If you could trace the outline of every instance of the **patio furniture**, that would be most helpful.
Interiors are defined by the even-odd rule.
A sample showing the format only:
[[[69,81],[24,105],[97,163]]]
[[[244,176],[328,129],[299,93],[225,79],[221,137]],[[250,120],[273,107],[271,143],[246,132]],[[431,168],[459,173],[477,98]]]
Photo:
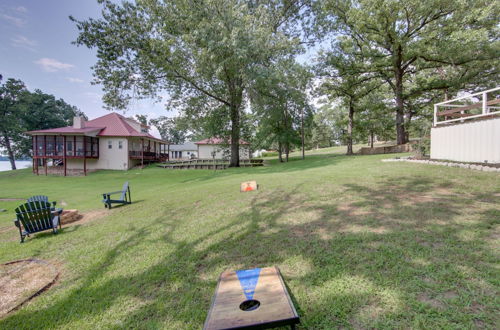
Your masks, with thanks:
[[[103,198],[102,202],[103,202],[105,207],[109,209],[113,208],[112,207],[112,204],[120,204],[122,205],[127,204],[131,204],[131,200],[129,183],[125,182],[123,186],[122,190],[113,192],[105,193],[103,194]],[[112,199],[110,196],[115,194],[121,194],[119,198],[117,199]]]
[[[42,195],[36,195],[27,199],[27,202],[33,202],[38,201],[45,202],[49,202],[48,196]],[[56,208],[56,202],[54,201],[50,203],[52,204],[51,208],[52,212],[54,212],[58,214],[60,216],[63,211],[63,209],[61,208]]]
[[[57,227],[61,228],[59,216],[52,209],[51,203],[43,201],[31,201],[19,206],[15,210],[17,219],[14,222],[19,231],[21,239],[21,243],[23,243],[26,236],[35,233],[48,230],[52,230],[55,235],[57,232]]]

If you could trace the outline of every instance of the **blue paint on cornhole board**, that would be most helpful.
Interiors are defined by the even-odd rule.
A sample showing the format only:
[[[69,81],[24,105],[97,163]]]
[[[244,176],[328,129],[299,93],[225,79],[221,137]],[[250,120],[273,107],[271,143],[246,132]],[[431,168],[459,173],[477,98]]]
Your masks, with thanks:
[[[253,294],[254,296],[256,286],[260,275],[261,268],[257,268],[253,269],[245,270],[240,270],[236,271],[237,276],[244,293],[247,299],[249,300],[253,299]]]
[[[228,270],[221,273],[204,326],[203,330],[213,330],[242,328],[249,329],[256,328],[261,329],[286,325],[293,325],[301,322],[289,295],[278,267],[264,267],[245,270]],[[256,300],[259,304],[258,308],[246,310],[241,308],[241,304],[249,300]]]

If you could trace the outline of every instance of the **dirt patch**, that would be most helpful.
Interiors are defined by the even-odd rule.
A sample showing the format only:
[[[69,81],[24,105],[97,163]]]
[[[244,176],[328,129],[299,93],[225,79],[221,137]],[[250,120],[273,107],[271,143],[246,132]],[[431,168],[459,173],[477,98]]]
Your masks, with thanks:
[[[452,291],[448,291],[444,293],[443,294],[442,296],[446,299],[454,299],[458,297],[458,294],[456,292]]]
[[[430,298],[427,294],[423,293],[419,295],[418,294],[417,300],[421,302],[431,306],[432,307],[437,308],[439,309],[444,308],[444,304],[438,300],[436,299]]]
[[[84,213],[81,218],[78,222],[79,224],[88,222],[101,218],[110,214],[110,210],[102,209],[104,210],[95,210]]]
[[[42,260],[31,259],[16,261],[0,265],[0,295],[2,298],[0,301],[0,318],[4,316],[8,313],[16,309],[34,297],[46,290],[55,283],[59,275],[57,268]]]
[[[337,208],[337,210],[347,214],[347,215],[352,216],[364,216],[373,213],[369,211],[358,206],[355,206],[350,204],[342,203],[344,204],[340,204]]]

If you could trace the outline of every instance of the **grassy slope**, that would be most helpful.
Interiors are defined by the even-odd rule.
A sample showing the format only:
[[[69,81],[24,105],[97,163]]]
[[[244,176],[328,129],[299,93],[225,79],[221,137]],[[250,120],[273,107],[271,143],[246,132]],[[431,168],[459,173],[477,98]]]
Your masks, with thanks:
[[[276,265],[280,267],[298,308],[303,328],[360,327],[433,328],[494,327],[499,310],[499,278],[498,259],[500,211],[500,178],[498,174],[477,172],[454,168],[404,163],[382,163],[387,155],[346,157],[335,153],[341,150],[334,147],[330,152],[310,156],[304,161],[294,158],[289,164],[278,164],[274,159],[270,167],[219,171],[172,171],[156,168],[123,172],[98,172],[85,177],[35,177],[27,170],[0,173],[0,198],[46,194],[60,203],[63,199],[69,208],[88,210],[101,208],[99,193],[119,189],[125,180],[130,180],[134,204],[112,210],[106,217],[64,229],[59,235],[38,234],[19,245],[15,231],[0,232],[0,262],[29,257],[48,259],[60,266],[63,274],[58,284],[19,310],[0,321],[0,328],[94,328],[132,327],[200,328],[204,321],[219,273],[224,270]],[[0,212],[0,227],[11,226],[12,209],[18,202],[0,202],[0,207],[9,209],[8,214]],[[239,182],[256,178],[260,186],[259,192],[239,194]]]

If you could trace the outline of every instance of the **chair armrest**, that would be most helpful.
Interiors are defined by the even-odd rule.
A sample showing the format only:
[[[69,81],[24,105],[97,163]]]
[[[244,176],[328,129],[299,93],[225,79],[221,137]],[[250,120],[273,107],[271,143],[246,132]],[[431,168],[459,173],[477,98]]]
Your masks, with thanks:
[[[16,227],[20,228],[20,223],[18,219],[14,219],[13,221]]]

